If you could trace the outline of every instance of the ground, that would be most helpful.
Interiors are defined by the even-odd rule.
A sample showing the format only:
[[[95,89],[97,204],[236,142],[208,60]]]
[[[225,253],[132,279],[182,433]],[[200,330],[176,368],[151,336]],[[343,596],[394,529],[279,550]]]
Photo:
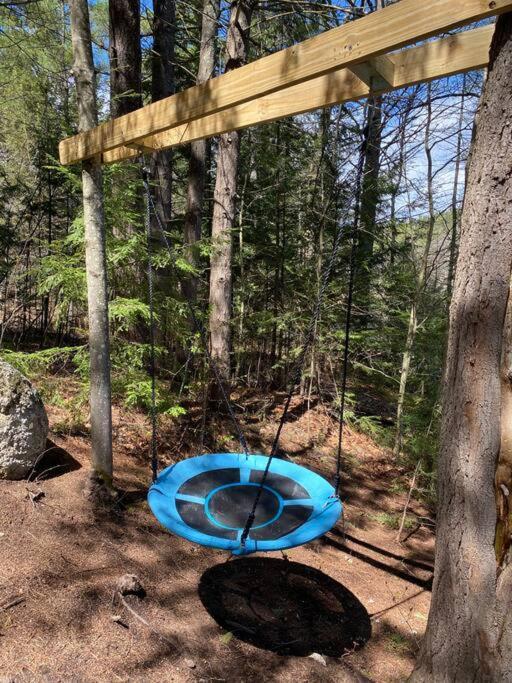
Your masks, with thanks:
[[[351,428],[346,431],[343,485],[345,520],[322,539],[287,552],[287,559],[276,553],[243,560],[229,559],[226,553],[196,546],[163,530],[152,516],[142,495],[149,480],[147,422],[141,414],[114,409],[116,484],[124,493],[120,499],[94,510],[84,495],[90,449],[87,436],[62,433],[63,409],[48,409],[52,431],[49,451],[29,481],[0,482],[0,679],[14,682],[225,681],[405,681],[410,673],[426,623],[430,598],[434,538],[428,527],[428,510],[413,497],[409,508],[405,542],[397,543],[396,523],[404,509],[410,475],[392,463],[391,455]],[[336,425],[319,403],[308,406],[296,399],[291,421],[284,430],[282,445],[291,458],[333,479]],[[279,413],[279,396],[244,401],[244,420],[253,451],[268,450]],[[164,464],[194,453],[193,406],[188,427],[167,425],[160,435],[159,448]],[[137,575],[147,594],[142,600],[128,595],[123,604],[114,592],[118,579],[126,573]],[[218,426],[218,440],[229,431],[228,423]],[[352,642],[368,640],[357,649]],[[426,523],[417,528],[418,517]]]

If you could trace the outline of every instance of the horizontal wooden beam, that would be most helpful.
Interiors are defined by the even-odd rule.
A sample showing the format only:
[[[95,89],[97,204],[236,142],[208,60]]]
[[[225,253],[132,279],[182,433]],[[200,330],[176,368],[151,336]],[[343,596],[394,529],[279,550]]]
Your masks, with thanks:
[[[483,68],[488,64],[490,45],[495,25],[489,25],[388,55],[388,59],[393,66],[393,82],[380,89],[372,89],[348,69],[344,69],[232,108],[216,114],[199,119],[147,138],[143,141],[150,149],[162,149],[261,123],[267,122],[321,108],[359,99],[438,78]],[[103,154],[103,162],[111,163],[135,157],[139,153],[125,147],[119,147]]]
[[[302,82],[363,62],[455,27],[460,26],[494,15],[512,10],[512,0],[402,0],[379,11],[330,30],[286,49],[265,57],[204,83],[154,103],[61,142],[59,148],[61,164],[69,164],[139,140],[162,131]]]

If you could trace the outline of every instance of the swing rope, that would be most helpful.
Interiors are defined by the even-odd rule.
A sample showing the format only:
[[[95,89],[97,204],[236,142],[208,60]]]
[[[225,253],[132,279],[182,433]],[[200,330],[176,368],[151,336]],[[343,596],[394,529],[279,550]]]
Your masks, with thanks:
[[[363,143],[361,150],[358,171],[358,181],[355,196],[354,217],[352,227],[349,267],[349,276],[345,322],[345,335],[343,349],[343,357],[341,377],[340,404],[338,426],[338,437],[337,450],[335,483],[334,487],[336,496],[339,496],[341,477],[342,454],[343,440],[344,418],[346,403],[346,396],[348,369],[348,362],[350,346],[350,334],[352,315],[354,290],[356,270],[356,251],[359,228],[360,216],[360,203],[362,187],[362,178],[365,148],[367,146]]]
[[[241,544],[244,545],[255,520],[256,512],[269,471],[271,463],[278,451],[280,436],[286,420],[295,388],[301,379],[308,351],[315,339],[315,332],[320,315],[324,297],[345,231],[340,225],[335,238],[330,258],[323,271],[313,315],[308,328],[305,340],[300,353],[292,376],[292,380],[270,454],[250,512],[241,537]],[[339,420],[338,439],[336,459],[336,470],[334,487],[335,491],[334,497],[339,498],[341,475],[344,415],[346,402],[346,393],[351,319],[355,278],[355,266],[356,244],[360,215],[360,204],[364,159],[367,142],[366,134],[361,145],[357,169],[357,180],[354,193],[350,200],[354,202],[354,218],[352,223],[349,274],[349,282],[345,323],[345,330]]]
[[[150,202],[146,200],[145,207],[145,220],[147,251],[147,267],[148,289],[149,317],[150,364],[151,398],[150,418],[151,422],[151,442],[150,446],[152,479],[153,483],[157,480],[158,468],[157,433],[156,379],[155,376],[156,369],[155,346],[154,309],[154,284],[152,260],[151,227],[151,209]]]
[[[254,523],[257,509],[272,461],[278,452],[281,433],[286,421],[295,389],[302,376],[308,352],[315,340],[317,325],[320,317],[323,301],[345,232],[341,225],[336,234],[331,255],[322,273],[321,282],[312,316],[307,331],[304,342],[292,373],[292,379],[280,420],[254,501],[241,536],[241,546],[245,545],[247,538]],[[364,156],[367,141],[363,140],[359,157],[355,191],[350,199],[355,203],[354,216],[351,233],[351,242],[348,290],[340,400],[338,440],[334,492],[334,497],[338,499],[341,477],[344,413],[346,404],[347,371],[350,339],[350,332],[355,276],[355,266],[356,244],[360,214],[360,202]],[[149,169],[143,164],[142,176],[146,202],[146,213],[145,218],[148,249],[148,278],[150,317],[151,372],[152,420],[151,458],[153,482],[156,478],[158,464],[156,443],[157,435],[155,376],[154,307],[153,276],[151,240],[151,216],[154,215],[165,245],[171,259],[171,266],[180,285],[182,280],[175,266],[174,252],[154,203],[149,184]],[[192,301],[185,295],[186,302],[194,330],[199,334],[204,347],[207,360],[236,431],[240,444],[245,455],[249,456],[249,450],[239,422],[227,394],[217,366],[210,352],[206,330],[196,314]]]

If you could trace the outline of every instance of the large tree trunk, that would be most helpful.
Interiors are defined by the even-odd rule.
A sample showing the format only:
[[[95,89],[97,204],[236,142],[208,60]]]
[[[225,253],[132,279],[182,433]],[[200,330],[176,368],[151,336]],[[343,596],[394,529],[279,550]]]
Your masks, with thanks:
[[[175,59],[175,0],[154,0],[153,37],[153,48],[151,54],[152,80],[152,101],[155,102],[173,94],[175,89],[174,63]],[[163,225],[168,229],[172,215],[172,150],[162,150],[153,154],[151,161],[151,176],[156,210]],[[157,226],[154,226],[154,233],[158,234]]]
[[[191,143],[188,177],[187,201],[184,224],[184,243],[189,246],[188,255],[190,262],[195,266],[197,259],[192,246],[201,238],[201,225],[205,183],[208,146],[208,141],[203,139]],[[215,65],[215,40],[217,33],[217,25],[220,9],[220,0],[205,0],[203,8],[201,31],[201,40],[198,70],[196,84],[204,83],[212,77]],[[193,298],[195,297],[196,283],[192,277],[189,281],[184,282],[185,294]]]
[[[109,0],[109,47],[110,69],[111,107],[111,117],[118,117],[134,110],[142,106],[141,89],[141,57],[140,34],[140,17],[138,0]]]
[[[477,120],[461,223],[460,245],[450,315],[450,326],[444,384],[443,415],[438,480],[437,544],[432,602],[426,636],[412,681],[512,681],[512,636],[511,632],[512,582],[510,557],[503,559],[499,572],[495,553],[496,513],[494,484],[503,426],[509,425],[512,415],[504,415],[503,386],[501,378],[503,334],[512,268],[512,156],[511,141],[512,119],[512,13],[499,18],[491,50],[488,76]]]
[[[109,343],[108,296],[101,162],[95,158],[82,163],[83,200],[85,233],[86,266],[88,301],[90,369],[90,403],[92,466],[96,476],[110,484],[113,472],[112,459],[111,399]],[[80,131],[85,131],[97,125],[96,85],[87,0],[71,0],[71,29],[73,52],[73,69],[76,82]]]
[[[228,394],[230,385],[231,319],[232,275],[231,267],[232,249],[232,231],[234,226],[240,139],[240,133],[235,131],[221,135],[219,145],[212,225],[212,247],[210,281],[210,328],[211,354],[218,367],[221,378]],[[232,3],[226,46],[227,56],[225,71],[230,71],[244,64],[246,60],[248,36],[253,7],[253,0],[239,0]],[[214,388],[213,395],[218,397]]]

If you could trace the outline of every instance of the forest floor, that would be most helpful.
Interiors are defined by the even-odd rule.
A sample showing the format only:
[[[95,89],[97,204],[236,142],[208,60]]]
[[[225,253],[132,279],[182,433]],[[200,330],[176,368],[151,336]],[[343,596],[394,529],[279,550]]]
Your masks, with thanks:
[[[226,562],[227,553],[196,546],[163,530],[150,513],[143,494],[149,479],[147,419],[139,413],[114,408],[116,485],[128,493],[116,502],[94,511],[84,495],[89,453],[88,436],[61,433],[66,410],[49,406],[51,448],[28,483],[0,481],[0,679],[17,682],[196,681],[379,681],[405,681],[411,672],[428,616],[433,558],[434,536],[426,526],[417,527],[413,521],[430,513],[413,497],[409,508],[405,542],[398,544],[396,526],[406,503],[410,474],[394,464],[392,456],[364,435],[347,428],[345,443],[343,498],[345,506],[345,536],[341,522],[322,539],[287,552],[287,560],[277,553]],[[337,425],[318,402],[308,407],[297,398],[281,444],[291,459],[333,479]],[[280,397],[269,395],[240,399],[251,450],[268,452],[278,418]],[[164,463],[195,453],[200,409],[191,407],[187,419],[161,431],[159,447]],[[113,599],[118,578],[126,573],[138,575],[146,591],[146,598]],[[228,423],[215,425],[218,443],[231,448]],[[357,650],[353,641],[368,641]]]

